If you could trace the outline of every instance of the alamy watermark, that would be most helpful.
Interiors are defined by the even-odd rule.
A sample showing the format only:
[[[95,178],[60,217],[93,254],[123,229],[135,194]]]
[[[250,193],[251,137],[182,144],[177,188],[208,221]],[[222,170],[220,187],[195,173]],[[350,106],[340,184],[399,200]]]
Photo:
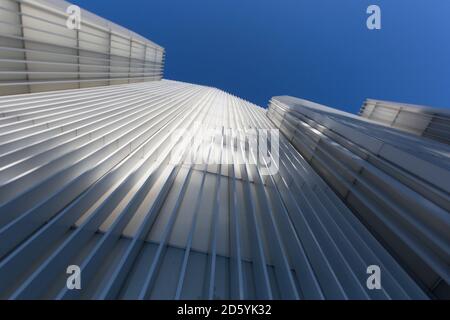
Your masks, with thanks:
[[[377,5],[370,5],[367,9],[366,13],[370,15],[367,19],[366,24],[368,29],[371,30],[380,30],[381,28],[381,8]]]
[[[81,270],[79,266],[77,265],[71,265],[67,267],[66,273],[70,275],[67,279],[66,284],[67,288],[70,290],[81,290]]]
[[[193,129],[176,129],[171,136],[171,141],[174,146],[170,155],[170,163],[176,165],[237,165],[241,164],[252,165],[256,165],[262,175],[274,175],[278,173],[279,161],[279,129],[240,129],[209,127],[196,123]]]
[[[380,290],[381,288],[381,270],[379,266],[377,265],[371,265],[367,267],[367,272],[370,276],[368,278],[366,282],[366,285],[369,290],[376,290],[374,289]]]
[[[66,9],[66,13],[69,15],[66,21],[66,26],[71,30],[81,30],[81,8],[75,5],[71,5]]]

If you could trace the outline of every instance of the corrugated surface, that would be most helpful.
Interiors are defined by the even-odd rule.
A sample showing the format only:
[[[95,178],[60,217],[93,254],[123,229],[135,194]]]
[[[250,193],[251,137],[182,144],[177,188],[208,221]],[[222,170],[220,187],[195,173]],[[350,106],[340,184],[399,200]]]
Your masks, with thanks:
[[[450,113],[448,110],[435,108],[390,102],[367,99],[359,112],[361,116],[390,127],[438,141],[443,143],[450,144]]]
[[[51,91],[61,89],[68,89],[157,80],[162,79],[164,59],[164,49],[143,37],[83,10],[81,12],[81,29],[70,30],[65,23],[69,16],[65,11],[71,4],[65,1],[53,0],[0,0],[0,95],[6,95],[33,92]]]
[[[279,173],[273,176],[263,175],[266,164],[237,164],[247,151],[226,142],[223,135],[216,135],[208,153],[228,154],[234,161],[225,165],[175,165],[167,159],[176,142],[169,137],[177,128],[189,128],[202,135],[195,122],[224,131],[229,129],[274,128],[264,109],[216,89],[165,80],[153,82],[0,98],[0,297],[13,299],[34,298],[216,299],[426,299],[424,292],[323,181],[284,136],[280,136]],[[66,266],[75,264],[82,267],[82,290],[66,290]],[[368,265],[380,265],[382,272],[382,290],[368,290],[366,285]]]
[[[432,292],[438,297],[450,298],[450,214],[450,147],[446,145],[378,125],[365,119],[307,101],[291,97],[275,97],[271,100],[268,116],[281,130],[312,166],[350,207],[356,212],[358,216],[399,259],[404,266]]]

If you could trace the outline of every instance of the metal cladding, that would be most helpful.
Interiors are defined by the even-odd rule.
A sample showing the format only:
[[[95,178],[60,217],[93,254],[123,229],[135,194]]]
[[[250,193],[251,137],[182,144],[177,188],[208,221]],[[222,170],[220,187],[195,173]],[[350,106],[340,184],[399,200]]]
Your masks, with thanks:
[[[0,97],[0,299],[425,299],[448,296],[449,268],[450,147],[375,124],[371,121],[321,106],[286,97],[273,98],[269,111],[214,88],[161,79],[163,71],[164,49],[138,35],[82,10],[81,29],[69,29],[66,24],[68,3],[54,0],[0,0],[0,95],[11,95]],[[374,290],[369,283],[371,267],[381,269],[381,286]],[[80,288],[72,288],[67,280],[74,267],[81,271]]]
[[[368,99],[365,102],[360,111],[361,116],[385,125],[391,127],[441,142],[443,143],[450,144],[450,113],[448,110],[414,105]]]
[[[450,298],[450,200],[450,146],[383,126],[366,119],[304,100],[286,96],[272,98],[267,115],[309,163],[333,189],[375,236],[398,260],[423,287],[435,297]]]
[[[264,109],[214,88],[164,80],[162,81],[6,97],[0,98],[0,297],[11,299],[319,299],[425,299],[429,297],[336,195],[283,135],[279,137],[279,158],[276,162],[274,151],[268,152],[271,161],[277,164],[277,173],[269,175],[263,173],[269,162],[255,164],[239,161],[253,151],[245,144],[238,148],[222,134],[214,135],[208,154],[227,155],[231,161],[227,164],[174,164],[167,159],[179,141],[172,134],[181,128],[193,131],[198,136],[204,136],[204,127],[215,128],[222,132],[274,128]],[[82,270],[82,290],[68,290],[66,268],[77,264]],[[370,291],[367,286],[368,265],[378,265],[382,270],[382,289]]]
[[[83,10],[80,16],[80,29],[69,29],[66,23],[69,17],[66,11],[71,4],[64,1],[54,0],[0,0],[0,95],[6,95],[67,89],[81,88],[114,84],[159,80],[163,77],[164,49],[150,41],[130,31]]]

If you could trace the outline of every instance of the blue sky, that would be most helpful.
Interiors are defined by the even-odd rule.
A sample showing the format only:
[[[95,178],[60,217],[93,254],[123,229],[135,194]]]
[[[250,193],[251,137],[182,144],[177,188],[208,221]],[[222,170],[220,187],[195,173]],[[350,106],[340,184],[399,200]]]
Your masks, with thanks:
[[[72,0],[75,4],[126,27],[158,43],[166,48],[165,78],[214,86],[265,107],[272,95],[292,95],[356,113],[365,98],[371,98],[450,108],[450,0],[202,0]],[[382,12],[382,30],[369,31],[366,26],[366,8],[372,4],[380,5]]]

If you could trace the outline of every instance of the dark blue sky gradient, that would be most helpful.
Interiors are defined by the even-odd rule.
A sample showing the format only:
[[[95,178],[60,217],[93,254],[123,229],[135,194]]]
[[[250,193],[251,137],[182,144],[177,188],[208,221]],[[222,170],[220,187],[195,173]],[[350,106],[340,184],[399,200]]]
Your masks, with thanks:
[[[72,0],[75,4],[126,27],[162,45],[166,50],[165,78],[214,86],[265,107],[270,97],[276,95],[292,95],[356,113],[365,98],[371,98],[450,108],[450,0],[200,0]],[[366,9],[371,4],[378,4],[382,10],[382,30],[372,32],[366,28]]]

